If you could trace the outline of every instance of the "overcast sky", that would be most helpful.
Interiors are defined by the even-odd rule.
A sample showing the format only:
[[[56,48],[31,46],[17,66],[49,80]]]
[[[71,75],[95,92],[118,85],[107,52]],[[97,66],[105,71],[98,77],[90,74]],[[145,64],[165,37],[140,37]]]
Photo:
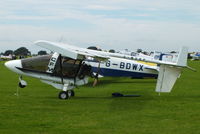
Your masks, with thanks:
[[[0,52],[3,52],[8,49],[14,50],[20,46],[24,46],[35,53],[42,48],[37,47],[33,45],[33,42],[37,40],[46,40],[58,42],[64,42],[81,47],[85,47],[93,45],[97,45],[105,49],[113,48],[119,50],[127,48],[131,50],[136,50],[138,47],[148,51],[156,50],[163,51],[177,50],[182,46],[188,46],[191,51],[200,51],[200,7],[199,9],[200,0],[0,0]]]

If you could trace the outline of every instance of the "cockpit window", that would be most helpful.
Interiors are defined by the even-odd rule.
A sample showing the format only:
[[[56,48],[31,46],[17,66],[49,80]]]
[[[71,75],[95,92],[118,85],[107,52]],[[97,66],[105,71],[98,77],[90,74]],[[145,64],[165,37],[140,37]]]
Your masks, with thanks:
[[[83,63],[79,60],[75,60],[67,57],[58,57],[56,63],[55,67],[52,73],[50,73],[50,75],[55,76],[62,76],[65,78],[73,78],[77,76],[77,75],[82,77],[89,74],[91,69],[91,67],[85,64],[81,64]],[[44,55],[46,56],[41,56],[24,59],[22,59],[22,65],[23,69],[26,69],[30,71],[45,72],[49,73],[47,72],[49,63],[50,65],[50,60],[52,57],[52,55]],[[60,61],[61,59],[61,63]],[[61,68],[62,66],[62,70]]]
[[[45,72],[47,71],[49,62],[51,57],[53,56],[51,55],[46,55],[44,56],[40,56],[24,59],[22,59],[22,67],[25,69],[38,71]]]

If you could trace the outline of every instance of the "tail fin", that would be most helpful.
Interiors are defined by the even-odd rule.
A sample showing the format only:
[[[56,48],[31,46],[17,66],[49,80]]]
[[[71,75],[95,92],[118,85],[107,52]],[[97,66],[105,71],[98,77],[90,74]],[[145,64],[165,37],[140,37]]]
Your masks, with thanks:
[[[169,64],[161,64],[160,66],[159,73],[157,81],[156,90],[156,92],[170,92],[172,89],[178,77],[179,78],[181,74],[182,67],[186,67],[187,65],[187,60],[188,48],[186,47],[182,47],[179,53],[179,54],[176,64],[172,63],[173,64],[167,63]]]
[[[179,53],[179,55],[177,61],[177,66],[179,66],[186,67],[187,65],[187,60],[188,52],[188,48],[186,47],[182,47]]]

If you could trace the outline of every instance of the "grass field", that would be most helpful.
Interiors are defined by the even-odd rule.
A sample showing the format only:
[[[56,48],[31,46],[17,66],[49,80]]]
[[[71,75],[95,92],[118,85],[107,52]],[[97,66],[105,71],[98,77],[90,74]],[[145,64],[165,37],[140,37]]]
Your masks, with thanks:
[[[25,79],[28,83],[27,87],[19,90],[19,96],[13,95],[16,93],[18,80],[18,76],[4,67],[2,62],[0,62],[0,134],[83,134],[106,134],[110,133],[119,134],[200,134],[200,62],[196,61],[194,62],[189,62],[189,65],[197,69],[197,72],[193,72],[189,70],[184,70],[182,77],[177,82],[172,92],[168,94],[162,94],[160,96],[154,91],[156,80],[151,79],[139,80],[124,78],[102,78],[96,88],[91,87],[91,83],[87,85],[75,90],[76,96],[68,100],[59,100],[57,97],[59,91],[48,85],[42,83],[36,79],[25,77]],[[138,94],[143,96],[139,97],[114,98],[110,95],[114,92],[119,92],[125,94]]]

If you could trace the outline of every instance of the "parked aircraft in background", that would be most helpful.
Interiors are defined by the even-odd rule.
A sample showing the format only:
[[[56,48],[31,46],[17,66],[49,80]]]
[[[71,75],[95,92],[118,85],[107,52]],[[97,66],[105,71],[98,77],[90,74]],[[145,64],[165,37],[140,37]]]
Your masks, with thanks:
[[[13,58],[13,56],[11,55],[6,56],[2,55],[0,55],[0,59],[5,60],[12,60]]]
[[[197,53],[194,53],[190,55],[192,58],[192,60],[200,60],[200,52],[195,52]]]
[[[42,47],[54,52],[54,54],[50,55],[40,56],[36,57],[10,61],[5,63],[5,66],[11,70],[19,74],[20,76],[19,86],[23,88],[27,85],[26,81],[22,80],[22,75],[34,77],[39,79],[43,82],[49,84],[58,89],[62,90],[59,94],[59,99],[67,99],[74,95],[74,90],[73,90],[76,86],[83,85],[88,83],[88,77],[95,77],[94,84],[95,87],[99,75],[106,77],[106,76],[117,77],[135,77],[139,78],[144,77],[151,77],[158,78],[156,88],[156,92],[170,92],[178,77],[180,77],[181,71],[183,67],[187,67],[187,48],[183,47],[180,52],[176,62],[171,62],[158,60],[139,57],[139,58],[132,56],[116,53],[112,53],[87,49],[73,46],[66,44],[47,41],[38,41],[34,44]]]
[[[156,51],[152,52],[149,53],[145,51],[146,52],[136,52],[130,51],[126,49],[123,51],[116,52],[118,53],[126,55],[133,56],[138,58],[142,58],[150,60],[158,60],[170,62],[174,62],[174,63],[176,62],[178,57],[178,53],[174,52],[173,53],[169,52],[164,52],[166,53]],[[140,49],[139,49],[139,50],[143,51]]]

